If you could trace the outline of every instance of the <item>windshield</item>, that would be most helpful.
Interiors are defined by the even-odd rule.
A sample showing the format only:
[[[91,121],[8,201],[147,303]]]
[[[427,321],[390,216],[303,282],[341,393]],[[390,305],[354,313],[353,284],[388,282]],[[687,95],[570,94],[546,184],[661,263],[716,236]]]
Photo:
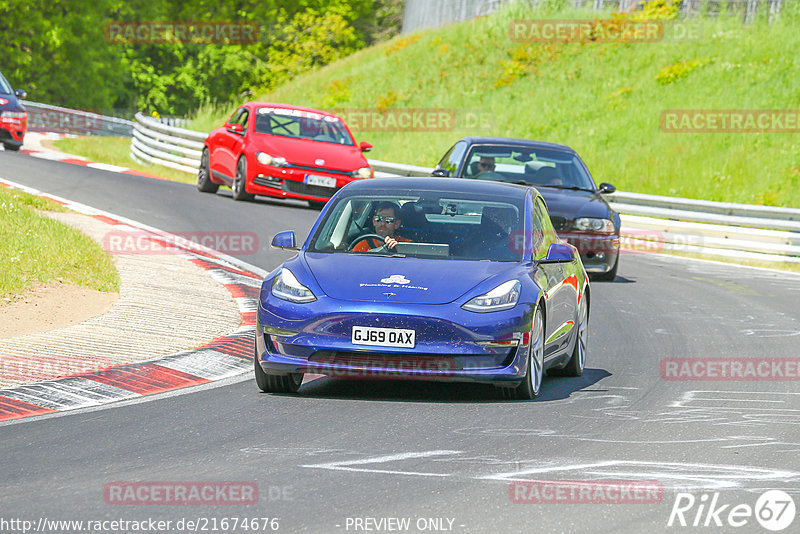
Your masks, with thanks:
[[[299,139],[306,139],[323,142],[353,146],[354,142],[344,125],[339,118],[303,110],[263,107],[257,110],[256,115],[255,132]]]
[[[468,155],[462,177],[517,183],[528,185],[561,188],[574,188],[595,190],[595,185],[582,163],[576,155],[556,150],[490,145],[481,146],[472,146]]]
[[[338,197],[313,236],[308,251],[330,253],[415,257],[449,260],[521,261],[523,246],[520,239],[524,225],[524,205],[521,200],[505,197],[488,198],[466,193],[440,192],[387,191],[364,195],[350,195]],[[390,249],[383,244],[386,234],[398,241],[396,247]]]
[[[11,94],[13,91],[8,81],[4,78],[2,74],[0,74],[0,94]]]

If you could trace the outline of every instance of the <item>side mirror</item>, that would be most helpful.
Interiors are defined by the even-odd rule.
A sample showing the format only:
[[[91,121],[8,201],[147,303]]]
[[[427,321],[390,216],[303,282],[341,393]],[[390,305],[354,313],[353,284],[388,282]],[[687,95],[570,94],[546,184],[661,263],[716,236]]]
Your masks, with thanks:
[[[21,89],[17,89],[15,92],[15,96],[19,99],[26,99],[27,97],[27,93],[26,91]]]
[[[546,258],[540,261],[540,263],[568,263],[574,261],[573,251],[570,245],[558,243],[552,243],[549,248]]]
[[[363,141],[359,144],[360,151],[364,152],[368,152],[372,150],[373,146],[373,145],[367,142]]]
[[[244,129],[242,125],[237,123],[228,123],[224,126],[229,132],[234,133],[241,135],[243,135],[244,131]]]
[[[609,183],[603,183],[599,184],[599,193],[604,194],[610,194],[615,192],[616,190],[615,186]]]
[[[436,169],[432,171],[432,176],[437,177],[449,177],[450,175],[450,171],[446,169],[440,168]]]
[[[299,249],[296,242],[296,237],[294,231],[284,231],[275,235],[272,241],[271,245],[273,248],[277,248],[287,250],[293,250],[298,251]]]

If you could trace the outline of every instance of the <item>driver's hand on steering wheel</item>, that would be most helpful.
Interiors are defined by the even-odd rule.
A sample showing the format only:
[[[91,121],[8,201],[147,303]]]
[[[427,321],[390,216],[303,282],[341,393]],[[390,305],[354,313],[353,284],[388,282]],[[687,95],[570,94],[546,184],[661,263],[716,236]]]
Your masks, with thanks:
[[[396,248],[398,241],[394,238],[390,236],[386,236],[384,240],[386,248],[388,249],[392,249]]]

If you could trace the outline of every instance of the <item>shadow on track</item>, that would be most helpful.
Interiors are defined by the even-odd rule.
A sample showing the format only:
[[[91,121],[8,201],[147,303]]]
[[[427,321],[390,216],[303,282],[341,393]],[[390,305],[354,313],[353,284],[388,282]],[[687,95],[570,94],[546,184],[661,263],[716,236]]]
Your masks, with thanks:
[[[303,383],[297,395],[306,398],[360,400],[362,401],[448,403],[474,403],[479,402],[502,403],[519,403],[524,401],[511,401],[502,399],[500,391],[492,385],[482,384],[437,382],[406,380],[362,380],[322,377]],[[545,377],[540,394],[536,400],[527,402],[547,402],[569,398],[572,393],[594,385],[611,374],[607,370],[587,368],[580,378]]]

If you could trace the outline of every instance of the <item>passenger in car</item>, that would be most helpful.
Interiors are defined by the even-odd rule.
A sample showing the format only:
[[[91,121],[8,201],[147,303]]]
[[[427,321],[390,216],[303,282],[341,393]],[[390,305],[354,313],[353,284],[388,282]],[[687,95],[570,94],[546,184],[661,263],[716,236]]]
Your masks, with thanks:
[[[474,258],[489,259],[497,261],[510,261],[516,258],[517,252],[511,239],[512,233],[518,224],[518,216],[512,208],[484,207],[479,228],[474,233],[470,234],[469,239],[465,246],[465,254]]]

